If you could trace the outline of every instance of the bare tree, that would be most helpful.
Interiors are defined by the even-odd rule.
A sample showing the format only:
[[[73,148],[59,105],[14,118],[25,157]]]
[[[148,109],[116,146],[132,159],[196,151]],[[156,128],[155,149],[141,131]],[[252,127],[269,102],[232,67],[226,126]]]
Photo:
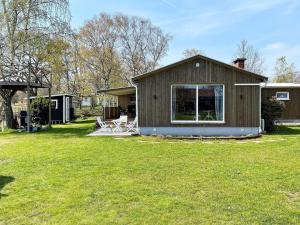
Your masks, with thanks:
[[[203,55],[205,54],[201,51],[197,49],[193,48],[189,49],[184,50],[184,52],[182,54],[184,59],[192,57],[198,55]]]
[[[251,72],[262,74],[264,71],[264,59],[258,50],[251,45],[249,44],[247,40],[243,40],[238,44],[237,49],[234,55],[234,59],[239,58],[246,58],[245,69]]]
[[[138,17],[130,17],[120,14],[115,17],[116,23],[118,27],[118,31],[120,40],[119,53],[120,51],[120,60],[122,61],[123,77],[128,83],[131,83],[131,78],[133,77],[155,69],[159,64],[158,64],[162,57],[166,55],[168,48],[169,41],[171,40],[171,36],[169,34],[165,34],[160,28],[155,26],[148,20]]]
[[[289,64],[286,57],[284,56],[277,59],[274,70],[275,72],[274,82],[282,83],[285,82],[299,82],[299,78],[297,75],[294,64],[293,63]]]
[[[114,16],[103,13],[86,22],[84,26],[80,30],[79,34],[80,46],[80,55],[81,59],[84,63],[83,72],[89,79],[95,90],[105,89],[118,85],[131,84],[131,78],[138,75],[152,70],[157,67],[159,62],[163,56],[165,56],[168,49],[168,44],[171,38],[169,34],[164,34],[160,28],[155,26],[148,20],[137,17],[131,17],[120,14]]]
[[[110,88],[113,76],[117,74],[119,70],[118,65],[119,65],[118,58],[117,49],[118,33],[117,27],[114,20],[112,16],[103,13],[98,16],[86,22],[84,26],[80,30],[80,35],[82,59],[85,61],[87,67],[92,75],[94,80],[93,84],[96,90],[102,86],[105,88]]]
[[[29,77],[29,72],[32,68],[30,65],[35,62],[30,61],[35,57],[34,53],[36,46],[31,43],[36,43],[35,40],[38,37],[47,36],[47,40],[52,38],[65,32],[68,27],[70,19],[68,0],[1,0],[0,7],[0,16],[1,49],[0,65],[1,65],[0,81],[28,81],[33,78]],[[12,126],[12,114],[11,100],[15,93],[15,90],[1,90],[0,94],[4,101],[6,115],[7,125],[10,129]],[[42,69],[37,72],[41,73],[45,72],[43,67],[35,67]]]

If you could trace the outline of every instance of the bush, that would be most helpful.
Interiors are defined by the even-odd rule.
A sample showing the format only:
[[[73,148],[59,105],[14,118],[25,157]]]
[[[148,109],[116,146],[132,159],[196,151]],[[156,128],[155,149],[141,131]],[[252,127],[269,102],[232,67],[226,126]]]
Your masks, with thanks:
[[[94,109],[88,108],[82,108],[79,113],[81,118],[85,118],[90,117],[98,116],[102,114],[102,110],[95,108]]]
[[[49,117],[49,100],[45,98],[41,97],[37,97],[31,101],[31,106],[30,104],[32,116],[32,121],[33,123],[43,125],[48,123]]]
[[[268,131],[273,131],[275,130],[275,126],[274,122],[281,117],[283,111],[285,107],[284,103],[281,101],[279,101],[274,97],[271,98],[262,102],[262,118],[264,119],[265,123],[265,130]]]

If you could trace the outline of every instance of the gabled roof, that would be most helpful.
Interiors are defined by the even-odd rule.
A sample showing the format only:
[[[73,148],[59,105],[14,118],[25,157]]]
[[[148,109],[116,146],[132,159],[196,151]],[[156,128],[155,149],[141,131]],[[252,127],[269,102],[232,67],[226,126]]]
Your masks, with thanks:
[[[139,80],[140,79],[148,77],[163,71],[191,61],[198,59],[209,61],[214,63],[219,64],[223,66],[234,70],[240,72],[246,73],[253,76],[257,77],[265,81],[269,79],[268,78],[259,74],[254,73],[246,70],[241,69],[232,65],[216,60],[202,55],[198,55],[191,57],[168,65],[152,71],[132,78],[132,81],[135,82]]]

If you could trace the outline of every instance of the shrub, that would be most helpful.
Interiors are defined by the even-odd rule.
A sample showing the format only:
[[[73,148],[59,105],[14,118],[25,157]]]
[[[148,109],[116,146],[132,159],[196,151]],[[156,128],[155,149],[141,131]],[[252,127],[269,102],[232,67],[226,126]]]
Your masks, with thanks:
[[[48,123],[49,117],[49,100],[45,98],[41,97],[37,97],[31,101],[31,106],[30,104],[32,116],[32,121],[33,123],[43,125]]]
[[[283,111],[285,107],[284,103],[281,101],[279,101],[274,97],[271,98],[266,100],[262,102],[262,118],[264,119],[265,123],[265,130],[268,131],[273,131],[275,130],[275,126],[274,122],[281,117]]]
[[[80,117],[83,118],[92,117],[101,115],[102,111],[98,108],[99,109],[95,108],[94,109],[88,108],[82,108],[79,113],[80,113]]]

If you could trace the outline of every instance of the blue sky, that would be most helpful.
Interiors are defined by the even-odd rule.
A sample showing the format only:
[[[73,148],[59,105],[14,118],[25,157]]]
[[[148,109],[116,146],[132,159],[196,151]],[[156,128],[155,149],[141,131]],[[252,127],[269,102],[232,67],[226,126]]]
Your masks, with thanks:
[[[70,0],[72,15],[72,24],[74,28],[78,28],[83,25],[85,21],[102,12],[111,13],[122,13],[128,15],[134,15],[144,17],[150,19],[152,23],[161,27],[164,31],[169,33],[173,36],[167,56],[162,60],[161,64],[165,65],[181,59],[183,51],[188,48],[196,48],[202,51],[209,57],[229,63],[232,58],[237,45],[241,40],[246,39],[260,51],[265,58],[266,71],[266,75],[272,76],[276,58],[282,56],[287,56],[288,60],[296,65],[297,70],[300,70],[300,0],[213,0],[209,1],[199,0],[186,0],[182,1],[176,0],[118,0]]]

